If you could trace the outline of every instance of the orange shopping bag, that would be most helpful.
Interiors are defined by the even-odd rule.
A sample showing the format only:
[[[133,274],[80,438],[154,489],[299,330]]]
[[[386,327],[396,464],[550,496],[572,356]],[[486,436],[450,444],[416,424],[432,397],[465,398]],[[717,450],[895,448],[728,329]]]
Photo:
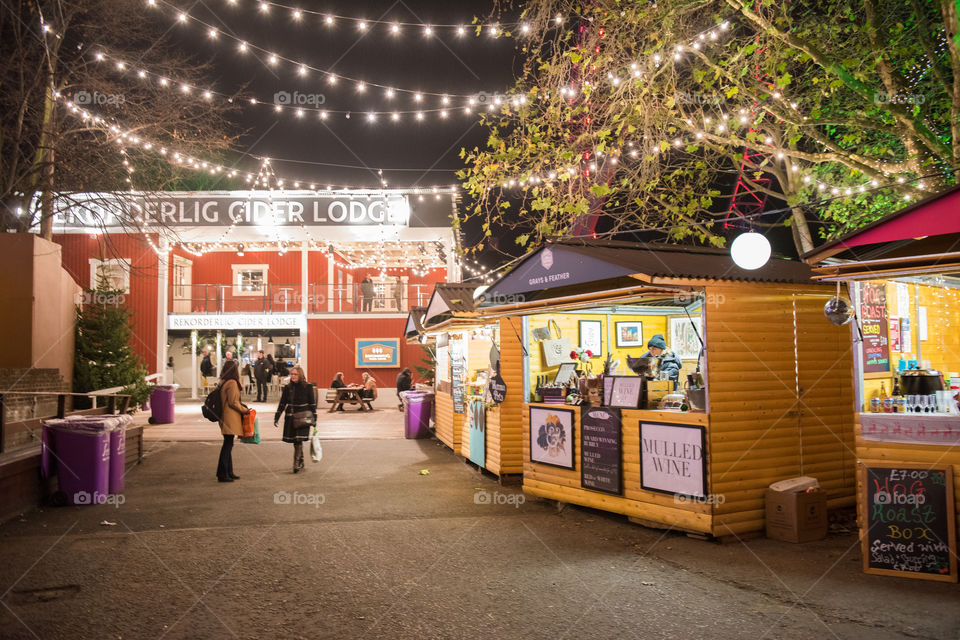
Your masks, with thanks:
[[[256,411],[255,409],[251,409],[249,413],[242,416],[242,423],[243,437],[252,437],[255,431]]]

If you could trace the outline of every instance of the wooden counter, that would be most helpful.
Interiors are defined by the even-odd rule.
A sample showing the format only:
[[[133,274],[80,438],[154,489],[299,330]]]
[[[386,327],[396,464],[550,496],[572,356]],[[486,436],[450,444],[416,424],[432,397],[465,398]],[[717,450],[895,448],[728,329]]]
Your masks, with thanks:
[[[672,495],[643,489],[641,485],[640,438],[639,427],[640,421],[708,426],[708,415],[704,413],[634,410],[621,410],[623,495],[613,495],[582,488],[579,456],[580,446],[580,407],[539,403],[531,403],[524,406],[523,417],[524,491],[537,496],[617,513],[648,522],[692,532],[712,533],[711,505],[707,501],[701,502],[679,499]],[[575,422],[573,439],[574,453],[574,470],[530,462],[529,411],[531,407],[574,409]]]

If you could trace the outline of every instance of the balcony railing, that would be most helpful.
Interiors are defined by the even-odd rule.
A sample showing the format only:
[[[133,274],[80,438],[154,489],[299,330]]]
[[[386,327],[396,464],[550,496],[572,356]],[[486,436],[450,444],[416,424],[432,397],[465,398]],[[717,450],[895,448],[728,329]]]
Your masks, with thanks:
[[[366,286],[362,283],[311,283],[304,292],[300,284],[267,284],[241,287],[236,285],[208,284],[174,285],[169,310],[173,313],[299,313],[305,308],[308,313],[407,313],[412,306],[425,306],[433,290],[434,284],[375,283]]]

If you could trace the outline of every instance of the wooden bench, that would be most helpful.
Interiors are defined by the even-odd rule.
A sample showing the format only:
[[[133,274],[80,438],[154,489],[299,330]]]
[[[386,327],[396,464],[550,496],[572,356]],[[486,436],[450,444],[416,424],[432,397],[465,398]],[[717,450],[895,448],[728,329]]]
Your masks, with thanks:
[[[331,405],[329,411],[332,412],[342,408],[344,404],[359,405],[361,410],[373,411],[372,400],[376,399],[376,392],[374,398],[364,398],[360,396],[361,388],[357,387],[346,387],[337,389],[327,389],[325,396],[325,401]]]

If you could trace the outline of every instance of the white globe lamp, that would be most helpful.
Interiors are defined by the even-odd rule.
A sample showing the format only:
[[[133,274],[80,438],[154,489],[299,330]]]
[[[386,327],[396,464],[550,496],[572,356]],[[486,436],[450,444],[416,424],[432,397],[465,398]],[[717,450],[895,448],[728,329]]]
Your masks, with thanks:
[[[735,264],[739,267],[746,270],[757,270],[767,263],[771,255],[771,245],[764,235],[750,231],[738,236],[731,245],[731,256]]]

